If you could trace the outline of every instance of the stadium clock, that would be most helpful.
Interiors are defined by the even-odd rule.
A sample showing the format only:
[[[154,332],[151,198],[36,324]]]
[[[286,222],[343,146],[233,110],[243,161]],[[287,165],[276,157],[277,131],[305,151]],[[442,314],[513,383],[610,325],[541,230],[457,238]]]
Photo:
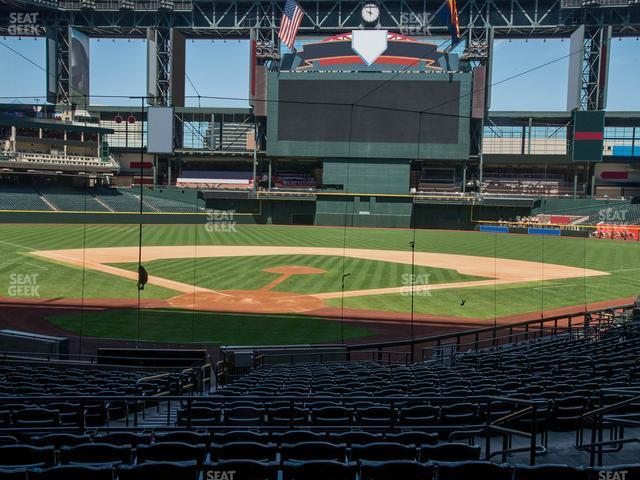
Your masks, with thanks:
[[[374,3],[367,3],[362,7],[361,14],[362,18],[366,23],[370,24],[374,23],[379,19],[380,11],[378,5]]]

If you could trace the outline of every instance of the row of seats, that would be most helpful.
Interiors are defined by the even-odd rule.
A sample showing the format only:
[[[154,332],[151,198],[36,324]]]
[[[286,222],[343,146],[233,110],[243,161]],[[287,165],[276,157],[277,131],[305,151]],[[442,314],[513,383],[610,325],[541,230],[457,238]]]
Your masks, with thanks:
[[[397,432],[375,433],[359,430],[337,431],[316,431],[296,429],[284,431],[262,432],[252,430],[208,431],[191,430],[156,432],[119,431],[81,434],[63,433],[52,433],[41,435],[0,435],[0,445],[17,445],[22,444],[43,447],[51,446],[58,449],[64,447],[90,443],[107,443],[117,445],[130,445],[134,448],[140,445],[167,442],[179,442],[191,444],[204,444],[207,448],[212,444],[224,444],[234,442],[247,442],[279,445],[306,442],[325,442],[350,446],[354,444],[365,444],[383,442],[414,444],[419,447],[425,445],[436,445],[438,441],[438,434],[416,430],[404,430]]]
[[[453,427],[484,424],[488,421],[503,417],[525,407],[509,401],[496,401],[479,403],[450,401],[442,404],[408,399],[391,404],[372,401],[357,401],[346,398],[338,401],[295,401],[245,402],[235,401],[226,403],[209,400],[195,400],[190,407],[178,409],[176,425],[198,427],[222,425],[235,426],[307,426],[316,427],[329,426],[388,427],[397,426],[406,428],[420,426],[443,430]],[[545,421],[556,428],[573,427],[581,415],[593,405],[588,398],[580,395],[570,395],[539,405],[538,415],[544,414]]]
[[[162,393],[185,393],[185,387],[192,384],[194,374],[189,370],[183,372],[166,370],[127,369],[112,367],[76,368],[63,364],[53,365],[33,363],[25,364],[7,362],[0,365],[0,396],[10,396],[23,397],[26,401],[28,396],[58,395],[63,396],[92,395],[131,395],[154,395]]]
[[[209,460],[213,461],[249,459],[259,461],[304,461],[321,459],[345,463],[352,461],[359,462],[364,460],[373,461],[404,460],[425,461],[455,461],[478,460],[480,456],[480,447],[459,443],[446,443],[438,445],[423,445],[419,447],[413,444],[390,442],[378,442],[367,444],[354,444],[350,446],[326,442],[304,442],[281,444],[250,442],[231,442],[211,445],[161,441],[150,444],[139,444],[134,448],[130,445],[117,445],[106,443],[86,443],[70,446],[63,446],[57,449],[53,446],[9,445],[0,447],[0,466],[15,468],[38,466],[47,467],[57,464],[126,464],[143,463],[147,461],[195,461],[200,465]]]
[[[42,195],[59,211],[88,211],[107,212],[108,210],[88,192],[81,190],[67,189],[53,185],[51,186],[39,186],[37,191]]]
[[[56,397],[75,397],[79,395],[91,395],[112,397],[125,396],[151,396],[192,393],[195,382],[193,370],[173,371],[115,368],[117,367],[70,367],[64,364],[17,363],[7,362],[0,365],[0,396],[16,398],[11,402],[0,403],[0,427],[14,427],[35,428],[87,426],[92,427],[109,425],[110,421],[123,418],[132,412],[141,410],[152,402],[102,401],[74,401],[67,399],[56,401],[39,402],[30,400],[30,397],[50,396],[55,400]]]
[[[350,462],[346,463],[318,460],[314,461],[277,463],[246,460],[228,460],[198,465],[196,461],[184,462],[148,462],[137,465],[103,465],[99,466],[67,465],[45,468],[34,468],[12,471],[0,470],[0,479],[5,480],[128,480],[196,480],[200,479],[247,480],[406,480],[468,480],[474,478],[497,480],[599,480],[613,478],[624,478],[628,480],[638,480],[640,476],[640,464],[620,465],[586,469],[557,464],[534,466],[517,465],[513,466],[479,461],[453,462],[420,462],[408,460]]]
[[[2,210],[51,210],[49,207],[31,187],[24,187],[13,185],[0,185],[0,204]]]
[[[86,189],[68,188],[63,185],[51,184],[53,185],[39,185],[35,187],[30,185],[0,185],[0,204],[4,210],[31,210],[50,211],[54,209],[61,211],[85,211],[106,212],[110,211],[123,212],[139,212],[140,204],[136,189],[131,192],[109,188],[97,188]],[[188,202],[152,195],[144,195],[143,212],[178,212],[191,213],[197,210],[197,205]]]

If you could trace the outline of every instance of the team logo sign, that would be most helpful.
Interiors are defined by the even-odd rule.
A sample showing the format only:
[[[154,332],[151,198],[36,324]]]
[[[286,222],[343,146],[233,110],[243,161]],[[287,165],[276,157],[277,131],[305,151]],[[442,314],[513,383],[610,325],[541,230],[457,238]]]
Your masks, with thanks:
[[[387,30],[354,30],[352,33],[352,40],[351,44],[353,51],[357,53],[368,66],[372,65],[387,49]]]
[[[296,61],[291,63],[287,69],[304,71],[441,71],[438,61],[445,52],[439,51],[436,44],[385,30],[354,30],[354,31],[315,41],[305,43],[302,49],[296,53]]]

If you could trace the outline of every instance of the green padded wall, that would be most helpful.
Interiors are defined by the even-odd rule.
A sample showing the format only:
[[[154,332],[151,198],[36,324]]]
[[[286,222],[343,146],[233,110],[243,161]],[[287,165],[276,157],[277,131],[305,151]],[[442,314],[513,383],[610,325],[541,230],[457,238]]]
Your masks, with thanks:
[[[333,158],[323,160],[323,186],[343,185],[343,189],[325,188],[329,191],[339,191],[348,193],[377,194],[409,194],[410,165],[408,160],[396,159],[360,159]]]
[[[412,198],[388,196],[384,195],[405,195],[409,193],[410,164],[407,159],[362,159],[330,158],[323,161],[323,191],[336,195],[319,195],[317,199],[316,225],[383,227],[409,227],[411,220]]]

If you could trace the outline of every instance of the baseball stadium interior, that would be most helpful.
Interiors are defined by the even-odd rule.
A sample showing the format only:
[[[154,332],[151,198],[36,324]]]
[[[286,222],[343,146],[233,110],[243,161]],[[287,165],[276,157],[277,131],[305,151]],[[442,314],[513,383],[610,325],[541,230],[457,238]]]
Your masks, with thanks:
[[[2,70],[41,71],[46,94],[21,97],[5,86],[0,93],[0,479],[379,480],[638,480],[640,471],[640,112],[607,108],[613,42],[640,37],[639,0],[278,0],[0,0]],[[200,40],[246,41],[249,71],[244,103],[202,106],[201,100],[231,101],[239,98],[200,95],[186,68],[187,43]],[[144,41],[146,82],[143,96],[94,94],[91,46],[95,39]],[[563,59],[569,74],[554,84],[566,93],[566,109],[530,111],[492,109],[494,87]],[[497,41],[525,40],[566,41],[569,54],[507,78],[494,74]],[[42,41],[45,63],[40,66],[6,38]],[[545,95],[513,88],[512,96]]]

